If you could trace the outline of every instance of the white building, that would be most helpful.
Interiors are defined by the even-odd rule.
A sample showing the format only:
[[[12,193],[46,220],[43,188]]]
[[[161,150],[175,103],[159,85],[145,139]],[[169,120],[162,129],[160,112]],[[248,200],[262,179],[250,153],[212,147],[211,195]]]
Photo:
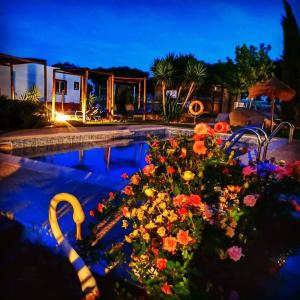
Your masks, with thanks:
[[[42,64],[34,63],[26,63],[24,64],[17,64],[13,65],[13,86],[15,99],[20,99],[23,94],[34,86],[38,88],[41,94],[40,101],[44,102],[44,67]],[[64,103],[80,104],[80,77],[81,76],[56,72],[55,77],[55,93],[56,103],[61,103],[63,93],[64,95]],[[0,65],[0,95],[4,95],[11,99],[11,69],[9,65]],[[52,98],[53,74],[53,69],[58,69],[47,65],[47,99],[50,103]]]

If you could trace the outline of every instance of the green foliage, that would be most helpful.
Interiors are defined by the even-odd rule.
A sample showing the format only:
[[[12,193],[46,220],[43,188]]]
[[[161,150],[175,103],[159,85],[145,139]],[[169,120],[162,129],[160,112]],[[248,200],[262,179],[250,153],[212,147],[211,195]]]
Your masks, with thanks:
[[[96,100],[96,96],[94,94],[90,93],[87,100],[87,107],[90,108],[94,105]]]
[[[20,97],[21,100],[33,101],[34,102],[39,102],[39,98],[41,97],[41,94],[37,86],[33,85],[30,89],[25,92],[25,94],[22,94]]]
[[[43,127],[46,123],[46,116],[44,107],[42,103],[38,102],[31,101],[25,100],[12,100],[0,99],[0,129],[17,129],[36,128]]]
[[[179,118],[181,114],[180,109],[179,100],[178,98],[174,99],[167,97],[166,106],[166,115],[165,117],[166,121],[178,121]]]

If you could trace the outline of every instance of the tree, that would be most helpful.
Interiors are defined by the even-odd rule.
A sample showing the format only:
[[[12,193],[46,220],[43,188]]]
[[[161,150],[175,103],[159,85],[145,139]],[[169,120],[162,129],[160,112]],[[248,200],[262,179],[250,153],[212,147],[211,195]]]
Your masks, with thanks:
[[[284,38],[284,45],[282,67],[282,79],[293,88],[295,89],[297,93],[295,98],[292,101],[283,103],[282,108],[283,119],[287,120],[292,122],[300,120],[300,54],[300,36],[299,31],[296,20],[293,14],[292,9],[288,2],[284,0],[283,2],[286,14],[282,19],[282,23]]]
[[[203,64],[204,63],[198,62],[200,61],[189,60],[186,67],[185,76],[185,82],[189,85],[189,89],[181,108],[182,112],[188,100],[196,88],[200,86],[203,82],[203,80],[206,75],[206,69]]]
[[[155,59],[153,64],[151,67],[151,71],[153,72],[156,82],[161,84],[162,88],[162,96],[163,112],[165,116],[166,114],[166,90],[167,86],[171,83],[174,71],[174,69],[172,63],[167,59]]]

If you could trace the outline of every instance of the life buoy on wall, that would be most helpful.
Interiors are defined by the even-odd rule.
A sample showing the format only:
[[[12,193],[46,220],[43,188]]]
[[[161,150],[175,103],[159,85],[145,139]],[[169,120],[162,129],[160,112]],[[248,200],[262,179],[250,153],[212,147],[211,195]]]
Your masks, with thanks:
[[[201,115],[204,111],[204,107],[203,103],[199,100],[192,100],[189,106],[189,111],[191,115],[196,116]]]

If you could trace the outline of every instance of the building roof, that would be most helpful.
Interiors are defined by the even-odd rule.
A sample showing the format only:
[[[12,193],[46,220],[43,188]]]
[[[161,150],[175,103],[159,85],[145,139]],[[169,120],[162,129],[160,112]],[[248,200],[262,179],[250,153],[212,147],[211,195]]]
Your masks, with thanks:
[[[45,59],[31,58],[26,58],[13,56],[5,54],[0,53],[0,65],[18,64],[32,63],[45,64],[46,64],[47,61]]]

